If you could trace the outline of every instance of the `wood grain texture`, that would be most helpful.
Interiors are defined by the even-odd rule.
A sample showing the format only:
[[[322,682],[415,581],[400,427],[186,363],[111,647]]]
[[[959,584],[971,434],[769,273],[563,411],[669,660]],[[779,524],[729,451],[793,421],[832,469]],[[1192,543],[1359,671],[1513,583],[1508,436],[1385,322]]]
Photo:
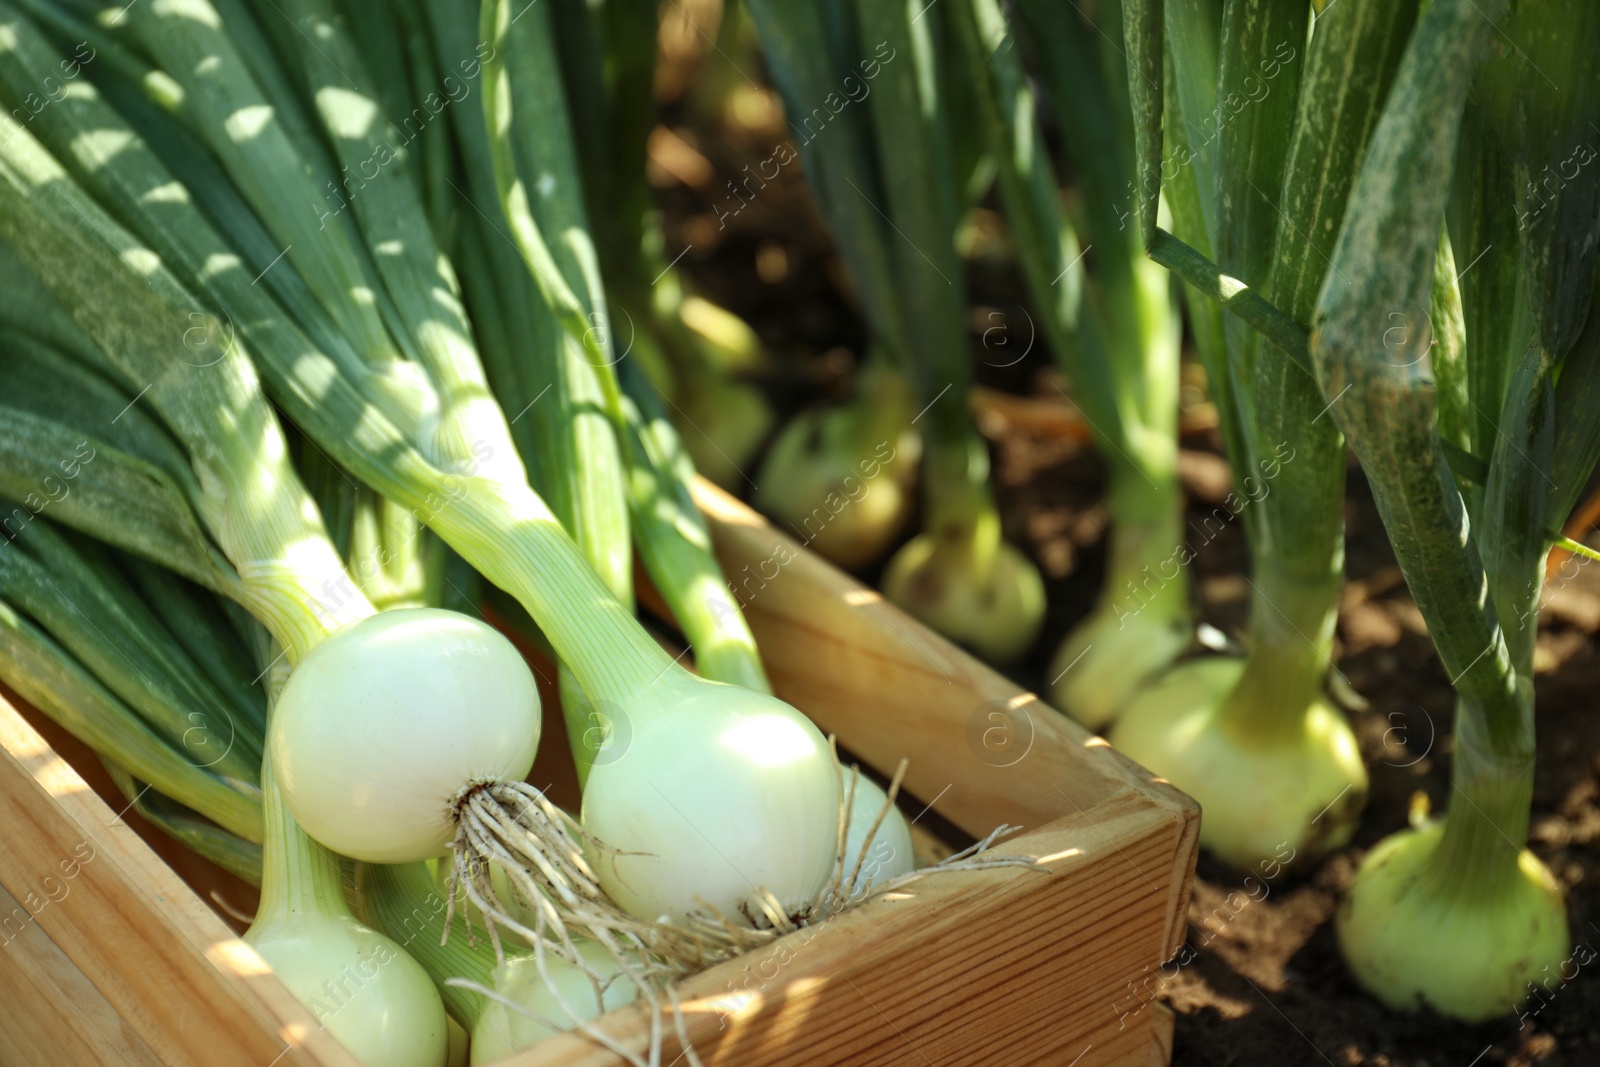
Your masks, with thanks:
[[[932,875],[755,954],[695,976],[680,987],[690,1037],[708,1067],[939,1064],[1151,1067],[1170,1059],[1171,1017],[1159,1008],[1129,1016],[1116,1010],[1126,983],[1173,955],[1182,942],[1199,820],[1194,803],[807,552],[704,482],[698,489],[723,562],[755,629],[776,689],[881,772],[910,757],[909,790],[964,832],[981,837],[1001,821],[1028,827],[996,850],[1040,859],[1050,873],[1013,868]],[[355,1067],[228,927],[0,696],[0,907],[38,913],[0,936],[0,1004],[20,1006],[0,1029],[0,1064]],[[512,1055],[500,1067],[616,1067],[622,1061],[580,1037],[566,1035]],[[602,1022],[624,1045],[646,1047],[649,1021],[634,1007],[607,1016]],[[206,889],[218,884],[206,865],[183,858],[184,877]],[[92,779],[99,769],[82,748],[50,733]],[[60,888],[63,862],[82,846],[93,853]]]
[[[39,1064],[60,1062],[107,1065],[121,1063],[143,1067],[161,1067],[160,1061],[37,923],[16,918],[27,911],[22,902],[0,889],[0,916],[5,916],[4,957],[0,961],[0,1002],[7,1006],[5,1027],[0,1027],[0,1057],[4,1062]]]
[[[319,1067],[356,1067],[352,1059],[313,1020],[224,922],[172,872],[9,704],[0,698],[0,860],[0,884],[32,920],[6,929],[11,942],[0,949],[0,969],[12,987],[33,989],[33,1001],[57,995],[38,984],[47,977],[55,981],[66,1001],[33,1015],[38,1025],[96,1011],[102,1000],[123,1023],[130,1050],[140,1041],[156,1062],[174,1067],[313,1064]],[[80,1022],[69,1027],[78,1043],[97,1041],[81,1060],[17,1060],[20,1064],[99,1062],[94,1056],[124,1037],[123,1032],[85,1036],[89,1029]],[[45,936],[43,942],[20,929],[35,924]]]
[[[932,1063],[947,1065],[1081,1064],[1147,1067],[1152,1041],[1152,1012],[1125,1019],[1113,1004],[1124,983],[1154,961],[1165,934],[1166,877],[1177,842],[1177,824],[1150,819],[1147,801],[1129,791],[1097,805],[1093,821],[1064,819],[1003,845],[998,851],[1041,857],[1051,874],[1016,869],[929,875],[907,889],[867,903],[814,930],[802,930],[752,958],[732,961],[688,980],[681,989],[691,1040],[707,1066]],[[618,1060],[579,1036],[567,1035],[519,1052],[496,1067],[614,1067]],[[630,1047],[644,1048],[649,1021],[637,1007],[607,1016],[607,1031]]]
[[[1165,1005],[1159,1002],[1152,1002],[1152,1014],[1150,1055],[1148,1062],[1151,1067],[1168,1067],[1172,1057],[1175,1026],[1175,1014]]]

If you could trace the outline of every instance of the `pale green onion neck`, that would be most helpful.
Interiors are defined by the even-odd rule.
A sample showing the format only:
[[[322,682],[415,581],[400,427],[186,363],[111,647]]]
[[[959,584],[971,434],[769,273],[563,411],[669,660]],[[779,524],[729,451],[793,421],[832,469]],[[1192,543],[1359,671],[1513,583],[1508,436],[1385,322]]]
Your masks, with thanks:
[[[459,492],[428,521],[483,576],[515,597],[529,613],[591,699],[626,706],[637,693],[685,674],[604,586],[549,509],[531,488],[475,478],[458,480]]]
[[[456,928],[444,937],[449,904],[424,863],[397,865],[360,864],[356,873],[363,918],[409,953],[432,978],[450,1015],[470,1033],[487,1002],[481,994],[445,983],[451,978],[463,978],[491,988],[496,964],[491,942],[481,929],[475,929],[470,940],[464,925],[465,902],[458,902],[455,918]]]
[[[909,426],[914,415],[910,385],[894,366],[884,349],[874,348],[868,354],[859,373],[855,393],[848,405],[854,435],[849,443],[856,453],[864,454],[873,452],[880,442],[896,443]]]
[[[1491,900],[1516,883],[1520,851],[1527,841],[1535,761],[1533,744],[1531,687],[1524,684],[1522,697],[1526,711],[1524,735],[1497,752],[1492,746],[1483,715],[1464,700],[1458,701],[1452,758],[1452,785],[1443,837],[1429,861],[1428,878],[1437,894],[1468,900]]]
[[[1188,568],[1194,557],[1184,526],[1184,501],[1173,472],[1145,471],[1127,464],[1116,464],[1108,472],[1108,497],[1112,521],[1105,571],[1106,577],[1098,610],[1111,613],[1117,618],[1148,613],[1152,621],[1186,623],[1191,619]]]
[[[1306,725],[1306,712],[1322,695],[1331,660],[1339,571],[1315,581],[1294,578],[1275,569],[1269,561],[1256,573],[1251,613],[1251,638],[1242,675],[1219,709],[1219,722],[1242,741],[1269,744],[1285,743],[1301,735]]]
[[[1486,561],[1491,597],[1506,643],[1512,667],[1520,677],[1531,678],[1539,616],[1539,603],[1544,583],[1548,551],[1547,547],[1529,567],[1496,567],[1493,560]]]
[[[989,462],[985,444],[969,427],[965,434],[937,433],[927,441],[924,460],[926,533],[934,539],[936,556],[948,567],[971,574],[981,582],[987,577],[997,556],[1001,540],[1001,523],[989,486]],[[952,402],[947,396],[938,403]]]
[[[261,895],[253,930],[281,922],[300,922],[308,918],[349,917],[338,860],[302,830],[287,809],[272,771],[270,750],[262,765],[262,782],[265,825],[265,838],[263,846]]]
[[[772,690],[752,632],[735,596],[710,564],[687,575],[670,606],[691,645],[698,673],[703,677],[769,694]]]

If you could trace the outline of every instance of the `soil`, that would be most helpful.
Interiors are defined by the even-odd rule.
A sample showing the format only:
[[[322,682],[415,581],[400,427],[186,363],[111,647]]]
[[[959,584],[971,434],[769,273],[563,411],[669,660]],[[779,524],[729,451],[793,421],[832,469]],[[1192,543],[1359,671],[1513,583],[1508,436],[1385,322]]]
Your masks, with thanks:
[[[1360,471],[1351,464],[1347,505],[1347,583],[1339,618],[1337,668],[1368,706],[1350,713],[1371,773],[1371,797],[1354,843],[1293,880],[1283,875],[1262,898],[1238,908],[1243,874],[1202,855],[1193,897],[1188,965],[1167,968],[1158,997],[1177,1013],[1175,1066],[1315,1064],[1384,1067],[1486,1067],[1490,1065],[1589,1065],[1600,1063],[1600,985],[1593,964],[1526,1007],[1524,1017],[1468,1027],[1435,1015],[1390,1012],[1356,986],[1343,967],[1332,930],[1333,913],[1367,848],[1406,825],[1415,794],[1443,809],[1449,800],[1451,690],[1399,572]],[[752,87],[745,96],[741,123],[720,122],[669,100],[666,121],[678,141],[655,153],[654,176],[671,254],[699,292],[745,317],[759,332],[773,360],[757,374],[781,415],[841,391],[866,335],[795,162],[746,199],[726,186],[785,142],[777,105]],[[1600,722],[1592,712],[1594,679],[1600,668],[1600,568],[1568,565],[1548,587],[1538,650],[1537,703],[1539,754],[1530,845],[1564,884],[1574,942],[1600,949]],[[994,451],[996,488],[1009,537],[1033,556],[1047,578],[1051,614],[1032,657],[1012,672],[1020,683],[1040,689],[1051,653],[1071,625],[1088,611],[1100,586],[1106,516],[1101,497],[1101,467],[1090,446],[986,417],[981,423]],[[994,346],[993,325],[1002,323],[1026,349],[1026,317],[1017,305],[1024,288],[1011,270],[990,213],[980,211],[968,263],[973,345],[981,383],[1010,392],[1058,400],[1059,379],[1041,343],[1020,360]],[[1192,570],[1203,618],[1225,634],[1239,634],[1247,605],[1247,553],[1236,522],[1202,547]],[[1229,490],[1229,475],[1212,432],[1185,438],[1182,471],[1193,519],[1210,513]],[[1185,398],[1197,411],[1204,398],[1191,388]]]

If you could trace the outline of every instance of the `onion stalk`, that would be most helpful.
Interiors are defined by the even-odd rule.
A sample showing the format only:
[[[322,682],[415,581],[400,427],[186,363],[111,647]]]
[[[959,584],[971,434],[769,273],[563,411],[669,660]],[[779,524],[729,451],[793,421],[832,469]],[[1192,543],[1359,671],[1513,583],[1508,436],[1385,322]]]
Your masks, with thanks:
[[[1415,14],[1414,5],[1357,3],[1329,7],[1307,39],[1309,9],[1294,5],[1230,5],[1221,15],[1199,0],[1178,0],[1165,8],[1132,0],[1123,6],[1136,140],[1138,226],[1146,253],[1234,313],[1222,319],[1196,314],[1196,335],[1218,405],[1237,491],[1251,500],[1242,513],[1252,555],[1252,609],[1246,657],[1236,671],[1202,661],[1177,667],[1164,683],[1135,699],[1111,734],[1113,744],[1196,796],[1207,811],[1201,842],[1238,867],[1254,866],[1284,842],[1308,859],[1348,842],[1365,799],[1368,779],[1349,726],[1325,695],[1343,567],[1343,440],[1309,371],[1304,341],[1347,200]],[[1178,238],[1157,227],[1156,208],[1164,177]],[[1162,57],[1166,41],[1171,43],[1171,93]],[[1218,112],[1218,102],[1249,102]],[[1196,116],[1226,116],[1205,126]]]
[[[377,340],[366,355],[347,345],[324,352],[282,312],[188,198],[147,199],[148,188],[175,186],[173,176],[133,136],[110,167],[95,154],[105,140],[60,140],[63,157],[174,269],[230,316],[278,402],[306,435],[348,471],[419,516],[487,578],[514,593],[544,630],[591,700],[618,708],[633,729],[627,774],[609,776],[623,792],[647,782],[668,796],[698,796],[721,774],[728,776],[724,797],[754,788],[761,760],[793,760],[800,773],[786,802],[761,778],[761,795],[806,825],[831,826],[837,810],[837,784],[816,728],[791,708],[769,697],[694,679],[659,648],[600,583],[524,476],[501,414],[481,384],[481,367],[455,326],[449,276],[410,277],[407,285],[435,286],[447,321],[440,324],[414,309],[429,344]],[[232,54],[214,19],[152,12],[139,28],[139,39],[180,59],[173,72],[191,80],[182,99],[202,112],[192,123],[237,179],[249,171],[260,224],[293,233],[308,224],[273,211],[280,184],[304,185],[305,173],[273,155],[289,149],[259,88],[250,85],[242,62],[191,65],[180,57]],[[72,243],[52,240],[48,247],[82,249],[83,263],[68,271],[61,256],[36,257],[43,243],[25,240],[46,283],[80,301],[87,277],[106,277],[108,286],[146,283],[126,263],[93,246],[83,221],[71,222],[65,203],[37,215],[22,206],[51,202],[40,186],[71,187],[32,150],[26,160],[46,168],[29,176],[13,167],[12,231],[69,230]],[[717,815],[734,821],[740,868],[784,901],[807,900],[825,878],[832,849],[825,830],[775,852],[759,829],[771,808],[723,804]],[[644,768],[650,721],[702,703],[715,704],[720,714],[686,718],[697,725],[730,721],[785,725],[730,746],[703,732],[692,765]],[[734,916],[750,892],[750,883],[724,878],[674,900],[667,914],[682,916],[699,909],[698,897]],[[690,829],[681,811],[656,806],[657,825],[605,842],[624,852],[642,852]],[[361,269],[317,295],[319,301],[342,303],[365,291],[381,292],[385,279]],[[676,860],[703,868],[721,863],[715,845],[696,835]],[[243,113],[267,121],[254,137],[235,142],[226,117]],[[799,885],[777,885],[779,871],[792,870],[796,847],[811,855]],[[127,130],[119,117],[90,96],[95,129]],[[503,137],[506,97],[493,77],[491,129]],[[380,171],[396,204],[408,196],[402,169]],[[343,307],[325,314],[367,329],[373,324],[359,307]],[[419,272],[447,270],[444,259],[421,254],[408,262]],[[368,113],[356,100],[335,96],[346,112],[327,121]],[[291,254],[275,266],[265,251],[256,270],[299,267]],[[381,136],[368,127],[338,126],[352,140]],[[514,34],[542,32],[542,17],[520,20]],[[396,362],[388,353],[413,347],[420,362]],[[405,234],[408,249],[427,244],[426,233]],[[228,202],[227,189],[206,193],[213,206]],[[316,256],[325,242],[308,235],[307,256]],[[134,159],[147,168],[143,180],[129,174]],[[22,134],[11,142],[12,157],[22,157]],[[360,217],[363,195],[345,217]],[[418,210],[398,210],[393,217],[418,217]],[[358,268],[363,257],[358,243],[351,253]],[[493,36],[488,48],[512,47]],[[61,124],[78,111],[59,109]],[[543,288],[554,276],[535,272]],[[318,277],[336,268],[317,263]],[[362,71],[352,55],[346,71]],[[407,266],[390,262],[391,277]],[[381,258],[381,242],[367,253]]]
[[[164,609],[159,620],[149,615],[125,578],[93,552],[89,542],[52,531],[50,520],[42,518],[5,560],[37,545],[48,549],[38,562],[44,581],[79,592],[82,576],[92,576],[102,601],[127,603],[131,610],[97,611],[94,623],[78,622],[76,635],[55,619],[55,631],[96,664],[92,673],[24,622],[18,634],[34,654],[4,659],[3,676],[82,739],[100,748],[114,780],[133,808],[181,842],[263,888],[261,907],[247,937],[318,1019],[367,1064],[440,1063],[438,1010],[394,1011],[394,1004],[430,1000],[416,985],[427,980],[405,954],[419,955],[456,1016],[470,1023],[476,1014],[461,1009],[476,996],[448,983],[452,978],[495,980],[496,960],[488,939],[456,938],[442,946],[449,910],[422,864],[382,869],[401,883],[419,878],[430,891],[433,923],[420,943],[409,923],[373,924],[394,934],[395,943],[351,920],[336,859],[298,832],[278,801],[268,797],[265,872],[262,848],[192,813],[208,815],[261,841],[262,794],[253,785],[230,779],[222,789],[198,789],[185,785],[219,762],[206,747],[233,749],[240,736],[212,737],[203,710],[217,701],[182,682],[201,670],[173,634],[212,620],[202,596],[183,592],[172,575],[119,558],[123,568],[139,567],[141,591]],[[323,509],[338,518],[345,555],[363,590],[393,591],[388,572],[410,573],[421,552],[415,532],[389,528],[393,538],[380,548],[368,535],[374,503],[362,488],[340,478],[324,485]],[[194,725],[191,736],[155,749],[140,742],[135,713],[96,695],[95,677],[122,688],[150,687],[169,694],[169,713]],[[132,669],[86,646],[95,640],[104,650],[149,647],[168,653]],[[497,983],[514,1003],[538,1006],[542,999],[527,981],[507,981]],[[190,807],[182,808],[142,783],[114,759],[128,759]],[[101,484],[114,481],[126,458],[107,448],[95,476]],[[17,435],[11,419],[2,419],[7,441],[20,450],[40,442]],[[240,689],[259,692],[251,672],[228,676]],[[300,458],[314,475],[328,472],[313,450]],[[96,422],[93,406],[78,405],[71,413],[84,423]],[[496,1044],[489,1037],[479,1042],[478,1061],[486,1062]],[[366,915],[389,915],[377,906],[388,897],[363,901]],[[253,822],[235,819],[234,810],[254,811]],[[377,557],[389,561],[389,569],[362,565]],[[612,997],[626,997],[629,986],[618,981]],[[256,719],[246,715],[239,732],[248,734]],[[227,623],[209,639],[227,638]],[[582,973],[568,964],[568,981]],[[596,944],[587,959],[598,965]],[[69,383],[82,394],[84,381]]]
[[[878,181],[867,141],[868,124],[859,111],[892,53],[887,43],[865,56],[844,56],[822,10],[800,5],[758,3],[746,5],[781,98],[805,139],[799,152],[811,186],[829,222],[876,342],[864,358],[852,399],[840,409],[820,407],[805,412],[779,432],[758,476],[757,503],[764,511],[800,534],[807,544],[843,567],[861,567],[879,558],[903,532],[915,503],[910,490],[921,455],[921,439],[913,423],[918,392],[907,373],[904,328],[888,252],[869,195],[876,195]],[[892,479],[882,478],[882,449],[886,447],[894,465]],[[839,110],[812,113],[831,95]]]
[[[1045,590],[1035,565],[1002,537],[999,514],[991,493],[988,450],[972,423],[968,403],[972,365],[965,341],[961,261],[953,244],[961,207],[948,113],[951,105],[933,74],[944,61],[940,36],[908,7],[856,4],[857,31],[863,41],[885,41],[902,62],[887,62],[869,102],[879,185],[866,195],[881,195],[885,217],[901,239],[876,231],[888,244],[887,257],[894,267],[904,329],[897,347],[928,426],[924,433],[923,479],[924,531],[891,558],[881,583],[886,596],[935,629],[1000,662],[1017,659],[1031,646],[1043,619]]]
[[[625,449],[607,415],[602,377],[613,372],[584,350],[582,338],[566,331],[540,297],[535,280],[520,266],[517,250],[497,233],[510,230],[492,175],[491,149],[481,113],[474,109],[452,115],[466,161],[473,208],[464,230],[465,293],[472,306],[490,381],[502,405],[521,414],[513,425],[514,437],[537,485],[618,599],[632,603],[628,542],[630,524],[640,559],[686,636],[701,676],[762,691],[770,690],[746,621],[726,593],[724,580],[710,549],[709,533],[688,492],[694,473],[681,439],[661,413],[659,400],[626,352],[616,354]],[[582,783],[610,724],[608,712],[568,684],[563,673],[564,708]],[[431,18],[443,66],[455,70],[475,46],[454,5],[434,4]],[[581,222],[588,217],[575,174],[563,170],[564,177],[547,196],[572,200],[567,212]],[[567,139],[557,130],[532,166],[555,169],[570,164],[549,156]],[[574,292],[599,283],[592,273],[566,271],[561,281]],[[606,303],[606,293],[593,289],[588,297],[593,308]],[[543,91],[555,97],[560,89],[548,83]],[[465,83],[476,92],[478,80],[464,76]]]
[[[761,390],[739,378],[758,368],[765,357],[758,336],[741,318],[698,295],[664,252],[665,238],[646,178],[646,146],[657,121],[655,98],[658,10],[649,0],[617,0],[596,6],[574,0],[554,7],[559,57],[586,193],[593,198],[590,215],[600,261],[611,298],[628,322],[629,351],[659,389],[694,467],[731,492],[746,484],[746,469],[772,429],[773,413]]]
[[[1559,884],[1526,844],[1534,768],[1533,663],[1539,598],[1547,551],[1600,457],[1600,415],[1592,400],[1600,367],[1600,321],[1594,313],[1600,190],[1593,177],[1539,194],[1532,178],[1547,159],[1581,141],[1600,98],[1591,58],[1600,40],[1600,18],[1588,4],[1520,6],[1505,23],[1527,51],[1490,59],[1491,25],[1507,5],[1433,0],[1418,21],[1364,164],[1333,260],[1346,285],[1326,284],[1319,299],[1311,352],[1319,383],[1368,474],[1389,538],[1458,697],[1451,770],[1453,798],[1445,818],[1387,838],[1368,854],[1338,915],[1339,944],[1357,980],[1393,1008],[1430,1007],[1464,1021],[1477,1022],[1514,1011],[1567,954],[1570,937]],[[1493,236],[1499,261],[1468,287],[1457,276],[1453,244]],[[1404,331],[1384,334],[1380,311],[1403,307]],[[1480,486],[1461,487],[1469,467],[1487,475]],[[1439,231],[1453,189],[1454,202],[1447,233]]]
[[[229,350],[197,381],[174,382],[170,375],[152,373],[147,393],[196,466],[199,514],[206,531],[229,556],[237,575],[230,591],[288,644],[269,666],[302,658],[326,633],[362,616],[364,600],[356,593],[331,606],[318,599],[319,579],[331,586],[346,584],[341,565],[322,531],[318,514],[288,463],[288,447],[243,355]],[[333,865],[314,842],[300,831],[281,803],[276,782],[269,769],[263,777],[263,903],[247,937],[297,996],[362,1062],[431,1065],[443,1062],[446,1026],[437,995],[417,966],[386,939],[350,918]],[[110,358],[134,378],[165,356],[156,324],[186,302],[180,289],[159,266],[145,265],[148,290],[112,310],[97,302],[95,320]],[[6,226],[6,235],[21,256],[50,269],[57,261],[83,252],[51,219],[39,226]],[[34,145],[24,143],[22,152],[7,156],[3,170],[9,182],[49,179],[53,163]],[[66,209],[101,214],[81,216],[106,241],[120,240],[135,264],[138,250],[116,224],[80,195]],[[355,982],[358,990],[329,1010],[317,1000],[342,982]],[[200,807],[213,815],[229,809],[220,800],[200,799]],[[42,548],[48,541],[42,525],[32,532]],[[101,527],[115,528],[115,519],[102,514]],[[58,569],[65,562],[59,550],[54,553]],[[167,784],[158,774],[149,774],[153,783]]]
[[[871,91],[851,110],[830,119],[830,128],[802,143],[801,154],[877,338],[892,354],[910,382],[925,444],[922,456],[924,531],[893,556],[881,581],[885,595],[925,623],[996,661],[1016,660],[1030,647],[1044,618],[1044,587],[1035,565],[1002,537],[999,515],[990,491],[988,452],[967,411],[971,372],[966,343],[963,272],[955,244],[965,182],[953,143],[949,101],[936,73],[947,60],[941,36],[911,8],[870,4],[849,5],[838,33],[831,35],[821,12],[792,10],[781,4],[755,3],[750,7],[791,117],[809,116],[812,104],[858,83],[857,66],[872,79]]]
[[[809,408],[783,426],[765,457],[754,496],[756,506],[798,536],[806,546],[845,569],[858,569],[878,560],[901,535],[912,514],[921,437],[910,424],[913,414],[908,386],[881,351],[874,350],[866,359],[849,398],[841,405]]]
[[[971,0],[948,9],[954,33],[979,92],[981,115],[1026,282],[1043,315],[1042,330],[1097,436],[1107,468],[1107,500],[1112,519],[1103,590],[1093,610],[1066,637],[1049,670],[1055,706],[1094,729],[1109,724],[1138,690],[1188,648],[1193,636],[1187,578],[1172,568],[1183,547],[1183,499],[1177,480],[1177,400],[1179,324],[1165,272],[1141,256],[1136,232],[1119,206],[1132,177],[1131,120],[1126,97],[1124,61],[1112,39],[1054,4],[1031,3],[1018,6],[1023,39],[1038,54],[1082,189],[1086,249],[1061,208],[1056,178],[1034,117],[1036,104],[1000,6],[988,0]],[[1082,261],[1093,251],[1097,284],[1091,287]]]

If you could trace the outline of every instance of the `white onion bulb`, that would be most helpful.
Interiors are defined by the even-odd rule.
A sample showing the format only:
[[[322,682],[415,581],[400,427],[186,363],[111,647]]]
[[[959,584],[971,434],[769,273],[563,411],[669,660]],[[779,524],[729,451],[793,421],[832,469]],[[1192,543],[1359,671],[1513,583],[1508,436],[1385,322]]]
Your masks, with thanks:
[[[437,991],[424,969],[392,940],[347,916],[299,911],[260,919],[245,936],[287,988],[363,1067],[443,1067],[448,1048],[447,1017]]]
[[[540,733],[539,697],[531,672],[513,644],[486,624],[454,612],[419,607],[381,612],[333,634],[315,646],[290,675],[273,714],[269,742],[277,778],[290,811],[307,833],[334,851],[366,862],[397,863],[433,858],[445,850],[456,833],[455,805],[470,784],[523,780],[531,768]]]
[[[818,729],[794,708],[770,696],[673,672],[639,695],[614,736],[617,749],[603,752],[590,774],[583,794],[582,823],[594,841],[593,856],[597,878],[612,900],[637,917],[681,919],[709,904],[731,920],[761,914],[746,903],[758,888],[771,892],[792,915],[808,907],[831,873],[837,839],[839,788],[834,758]]]
[[[603,946],[587,940],[576,940],[577,950],[589,969],[608,981],[599,999],[588,975],[553,951],[547,952],[545,962],[551,983],[546,984],[532,955],[512,957],[494,971],[494,991],[542,1018],[536,1019],[488,999],[473,1029],[470,1053],[473,1067],[496,1062],[521,1049],[635,1000],[637,987],[621,973],[621,968]],[[557,994],[577,1015],[570,1015],[558,1001]]]
[[[867,836],[888,798],[886,792],[873,781],[863,776],[858,776],[847,824],[844,854],[844,872],[849,876],[866,844],[866,856],[847,893],[853,897],[868,889],[878,887],[892,879],[911,872],[915,867],[909,825],[898,807],[891,807],[867,846]]]

